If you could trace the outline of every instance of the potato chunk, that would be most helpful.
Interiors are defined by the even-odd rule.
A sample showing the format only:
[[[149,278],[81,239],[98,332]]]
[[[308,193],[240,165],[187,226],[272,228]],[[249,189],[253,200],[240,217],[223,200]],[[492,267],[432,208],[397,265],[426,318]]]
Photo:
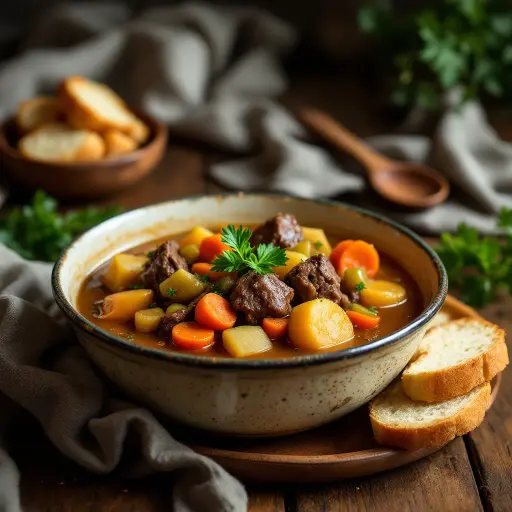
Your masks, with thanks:
[[[223,331],[222,335],[223,345],[227,352],[234,357],[241,358],[265,352],[272,348],[272,343],[262,328],[258,326],[241,326],[232,328]]]
[[[202,226],[195,226],[184,238],[179,241],[180,247],[185,247],[188,245],[195,245],[198,247],[200,247],[202,241],[206,238],[213,235],[214,233],[206,228]]]
[[[274,272],[277,274],[280,279],[284,279],[286,275],[290,270],[303,261],[307,259],[305,255],[299,252],[289,250],[285,250],[288,260],[284,266],[278,267],[273,267]]]
[[[400,284],[393,282],[381,280],[368,280],[365,285],[366,287],[360,293],[360,300],[363,305],[369,307],[373,306],[378,307],[394,306],[402,302],[406,299],[406,291]]]
[[[102,307],[102,312],[99,318],[107,320],[122,321],[128,321],[133,319],[137,311],[148,308],[153,301],[154,294],[152,290],[146,289],[138,289],[119,292],[109,295],[103,300]]]
[[[169,299],[173,302],[178,302],[187,303],[201,294],[204,290],[205,284],[194,275],[183,269],[179,269],[159,285],[160,292],[162,296]]]
[[[317,299],[303,303],[294,307],[290,316],[289,327],[289,338],[293,345],[301,349],[315,351],[319,351],[323,349],[337,345],[348,344],[353,339],[354,335],[353,325],[343,309],[337,304],[327,299]]]
[[[303,241],[298,243],[298,244],[291,248],[291,250],[305,255],[305,256],[309,258],[312,254],[312,245],[310,241],[309,240],[305,240]]]
[[[139,256],[128,254],[117,254],[112,259],[106,271],[102,276],[101,279],[104,285],[108,287],[111,292],[119,292],[129,287],[138,278],[142,271],[144,266],[149,259],[145,256]]]
[[[159,324],[164,312],[161,308],[153,308],[137,311],[135,314],[135,327],[138,332],[145,333],[150,333],[157,330]]]
[[[317,228],[306,227],[302,227],[303,236],[305,241],[311,241],[311,255],[314,255],[322,253],[329,257],[332,251],[332,248],[323,229]]]

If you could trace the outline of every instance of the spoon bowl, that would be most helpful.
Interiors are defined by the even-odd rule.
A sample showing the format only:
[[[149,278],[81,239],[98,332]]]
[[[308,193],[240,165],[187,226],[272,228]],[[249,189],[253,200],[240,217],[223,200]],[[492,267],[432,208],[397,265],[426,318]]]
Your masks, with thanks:
[[[440,204],[447,199],[450,187],[448,181],[437,171],[423,164],[388,159],[371,148],[364,142],[331,117],[324,113],[315,109],[304,108],[299,111],[298,116],[302,123],[339,149],[348,153],[362,164],[366,169],[370,185],[379,195],[396,204],[409,208],[420,209],[427,208]]]
[[[433,169],[421,164],[395,162],[390,168],[380,168],[377,172],[369,171],[368,176],[371,187],[388,201],[412,208],[428,208],[446,201],[449,191],[449,187],[442,176]]]

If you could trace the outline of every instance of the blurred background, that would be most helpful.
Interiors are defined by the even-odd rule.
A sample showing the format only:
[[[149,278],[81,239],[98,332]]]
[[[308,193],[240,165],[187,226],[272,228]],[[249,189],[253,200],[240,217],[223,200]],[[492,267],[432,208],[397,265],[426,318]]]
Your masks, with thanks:
[[[512,206],[511,183],[512,162],[510,109],[512,97],[512,13],[509,0],[403,0],[371,1],[356,0],[274,1],[175,2],[160,0],[101,1],[3,0],[0,21],[0,114],[5,120],[14,115],[20,102],[41,94],[56,94],[57,87],[68,75],[81,75],[109,86],[133,108],[161,122],[169,129],[169,143],[160,163],[134,187],[119,186],[115,194],[55,194],[64,207],[119,204],[131,208],[193,192],[214,192],[220,190],[277,190],[310,197],[332,197],[381,211],[428,235],[453,230],[465,219],[483,232],[495,232],[499,209]],[[425,162],[439,170],[451,183],[449,202],[425,212],[407,212],[385,203],[369,189],[359,165],[303,128],[294,115],[306,105],[321,109],[362,137],[383,136],[366,140],[379,151],[397,158]],[[26,161],[12,173],[13,152],[21,134],[8,132],[0,161],[4,205],[28,200],[36,187],[27,181]],[[191,186],[193,174],[177,156],[186,154],[201,161],[201,186]],[[49,181],[52,171],[43,171]]]

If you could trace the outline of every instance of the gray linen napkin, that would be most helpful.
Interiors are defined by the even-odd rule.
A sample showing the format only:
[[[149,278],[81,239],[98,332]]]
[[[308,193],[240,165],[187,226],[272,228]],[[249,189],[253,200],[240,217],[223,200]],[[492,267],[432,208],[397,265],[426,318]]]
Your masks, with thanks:
[[[489,126],[479,105],[471,104],[459,112],[449,111],[443,116],[434,139],[407,136],[379,137],[369,141],[384,152],[402,158],[428,162],[443,172],[452,182],[454,193],[446,204],[421,213],[405,214],[378,203],[367,194],[363,177],[345,169],[312,141],[290,113],[273,100],[286,89],[286,81],[279,63],[280,57],[292,48],[295,37],[290,27],[268,14],[252,8],[213,7],[194,3],[171,7],[151,8],[136,14],[117,3],[91,4],[63,5],[41,19],[26,44],[24,53],[0,67],[0,117],[11,114],[20,101],[43,91],[53,91],[62,78],[71,74],[82,74],[110,84],[131,104],[145,110],[168,123],[173,134],[207,143],[236,156],[211,166],[210,173],[217,181],[230,188],[245,190],[278,190],[306,197],[343,197],[349,193],[356,202],[381,211],[424,232],[433,233],[453,229],[463,219],[485,232],[493,231],[496,214],[502,205],[512,205],[512,146],[501,141]]]
[[[10,413],[4,404],[6,398],[18,404],[36,418],[55,447],[68,457],[87,469],[100,474],[111,472],[117,467],[124,452],[130,451],[130,467],[122,468],[131,476],[139,476],[156,472],[170,472],[169,478],[173,483],[174,510],[181,512],[241,512],[247,509],[247,497],[242,485],[211,460],[194,452],[174,439],[149,411],[115,397],[93,368],[84,351],[77,343],[71,330],[64,322],[59,321],[50,286],[51,265],[26,261],[0,244],[0,434],[9,428]],[[17,512],[21,511],[18,487],[19,476],[15,464],[0,446],[0,512]],[[136,442],[125,443],[128,437]]]

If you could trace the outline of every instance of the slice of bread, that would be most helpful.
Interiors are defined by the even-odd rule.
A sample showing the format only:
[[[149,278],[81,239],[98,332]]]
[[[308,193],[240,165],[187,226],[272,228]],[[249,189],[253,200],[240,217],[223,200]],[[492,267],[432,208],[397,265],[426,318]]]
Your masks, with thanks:
[[[507,366],[509,361],[504,331],[493,324],[482,320],[465,318],[434,327],[427,332],[418,350],[416,359],[408,365],[402,375],[403,390],[411,399],[429,402],[447,400],[467,393],[477,386],[492,379]]]
[[[106,157],[112,157],[117,156],[132,152],[138,147],[138,143],[134,139],[123,133],[119,131],[115,130],[108,130],[102,134],[105,142],[106,148]]]
[[[88,131],[54,127],[50,129],[37,130],[22,138],[19,143],[19,150],[22,155],[31,159],[52,162],[72,162],[95,161],[103,158],[105,151],[105,144],[102,138],[98,134]]]
[[[410,399],[403,391],[402,384],[398,379],[370,402],[370,418],[374,436],[378,443],[410,450],[442,446],[457,436],[463,435],[471,431],[480,425],[490,404],[491,392],[491,387],[489,383],[485,383],[477,387],[465,395],[442,402],[434,403],[417,402]]]
[[[61,84],[59,90],[59,95],[63,103],[69,124],[78,129],[87,129],[100,132],[111,130],[117,130],[131,137],[140,143],[145,142],[149,135],[149,128],[132,113],[121,98],[108,86],[94,82],[78,76],[66,78]]]
[[[58,122],[62,115],[62,110],[60,101],[56,98],[40,96],[23,102],[19,105],[16,115],[16,123],[19,129],[23,133],[27,133],[36,129],[43,125]]]

